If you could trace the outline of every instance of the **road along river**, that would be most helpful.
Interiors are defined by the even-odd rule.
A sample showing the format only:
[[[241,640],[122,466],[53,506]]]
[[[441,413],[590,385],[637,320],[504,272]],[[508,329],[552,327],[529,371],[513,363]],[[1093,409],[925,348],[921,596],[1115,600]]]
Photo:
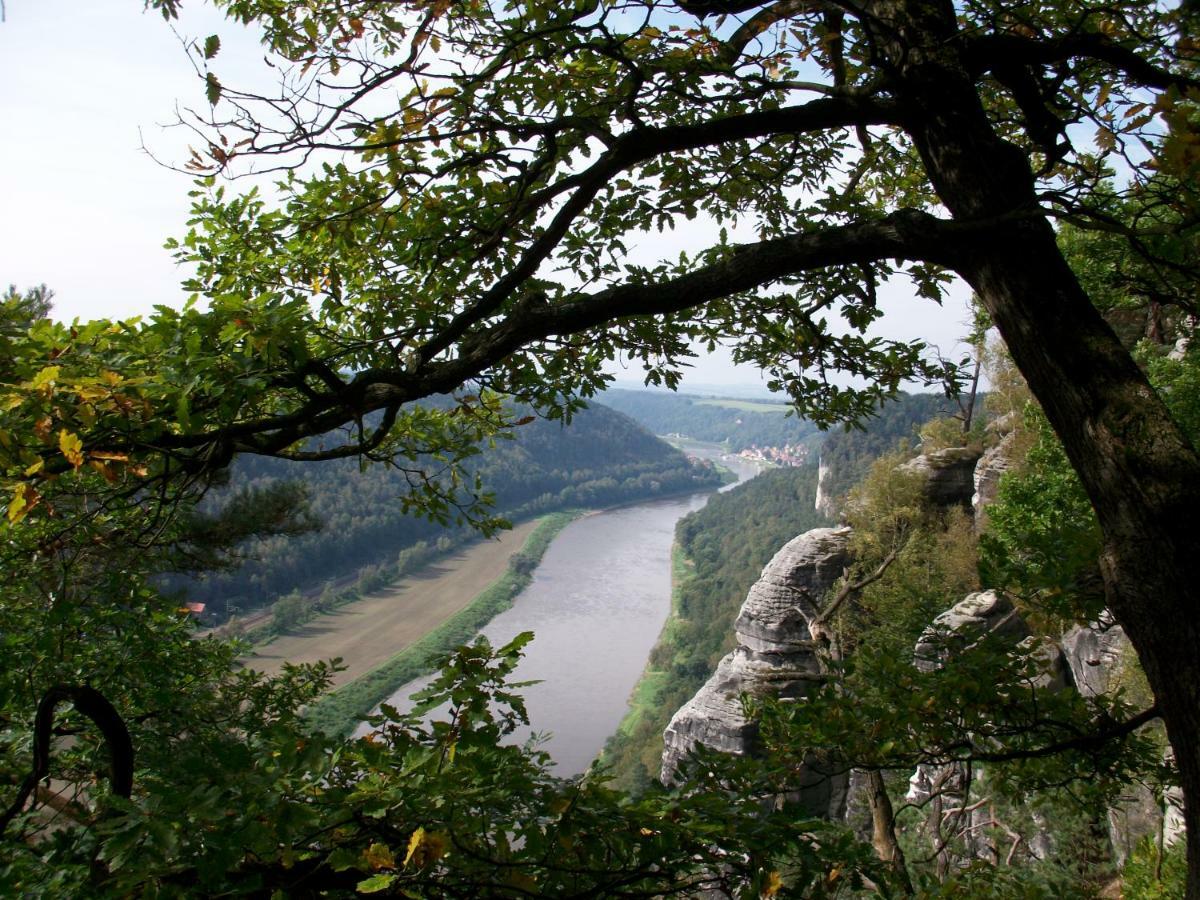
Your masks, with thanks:
[[[548,737],[544,746],[556,764],[558,775],[569,776],[585,770],[617,727],[627,708],[628,700],[671,608],[671,549],[677,520],[706,504],[709,494],[696,494],[617,508],[585,516],[567,526],[550,545],[530,584],[510,608],[493,619],[481,632],[497,647],[524,631],[533,631],[535,636],[513,678],[541,682],[523,689],[533,731]],[[757,465],[712,449],[687,446],[688,454],[719,460],[743,481],[759,472]],[[401,709],[409,707],[407,698],[429,682],[426,678],[401,687],[389,702]]]

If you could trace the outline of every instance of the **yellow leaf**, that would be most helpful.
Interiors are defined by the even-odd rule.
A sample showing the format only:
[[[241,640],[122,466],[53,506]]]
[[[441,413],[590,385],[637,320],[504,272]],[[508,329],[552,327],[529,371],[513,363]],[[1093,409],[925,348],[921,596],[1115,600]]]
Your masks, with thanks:
[[[48,387],[55,383],[61,371],[60,367],[56,366],[47,366],[37,373],[28,386],[32,389],[38,389]]]
[[[16,489],[8,507],[7,514],[8,522],[13,523],[20,522],[28,513],[37,503],[40,498],[36,491],[27,484],[19,484]]]
[[[10,394],[0,401],[0,411],[9,411],[16,408],[21,405],[24,399],[23,395],[19,394]]]
[[[768,876],[767,881],[762,890],[762,897],[769,898],[777,896],[783,885],[781,876],[778,871],[771,871]]]
[[[44,460],[40,458],[25,469],[23,474],[28,477],[40,472],[44,466]]]
[[[372,871],[395,868],[395,859],[390,849],[382,843],[372,843],[364,853],[364,860]],[[412,852],[410,848],[410,857]]]
[[[76,388],[75,392],[79,398],[85,401],[91,401],[100,400],[108,397],[111,393],[108,388],[98,385],[81,385]]]
[[[75,468],[79,468],[83,464],[84,460],[82,449],[82,442],[78,436],[64,429],[59,430],[59,447],[62,453]]]
[[[404,864],[407,868],[410,864],[419,868],[424,868],[435,862],[445,854],[448,843],[445,836],[437,832],[428,832],[422,827],[418,827],[411,836]]]

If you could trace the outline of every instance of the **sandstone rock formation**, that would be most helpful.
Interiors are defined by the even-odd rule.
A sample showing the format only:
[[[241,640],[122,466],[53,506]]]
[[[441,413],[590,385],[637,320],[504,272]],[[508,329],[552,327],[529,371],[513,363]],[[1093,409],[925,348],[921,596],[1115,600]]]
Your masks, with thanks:
[[[951,653],[965,649],[987,635],[993,634],[1010,636],[1015,644],[1028,637],[1031,632],[1008,598],[990,590],[970,594],[962,601],[936,617],[919,639],[914,650],[914,663],[919,670],[928,672],[937,669]]]
[[[1129,642],[1122,628],[1109,620],[1103,620],[1086,626],[1076,626],[1063,635],[1061,643],[1074,685],[1081,695],[1091,698],[1107,693],[1113,686],[1121,668],[1122,658],[1129,648]]]
[[[996,498],[1001,478],[1012,466],[1014,461],[1012,457],[1016,438],[1014,432],[1010,432],[999,443],[985,451],[976,464],[973,475],[974,493],[971,499],[971,504],[974,510],[976,530],[981,532],[986,526],[987,518],[986,509]]]
[[[1033,652],[1042,665],[1038,686],[1055,690],[1067,689],[1070,678],[1067,663],[1061,650],[1054,642],[1036,638],[1009,598],[992,591],[971,593],[962,601],[939,615],[919,639],[914,650],[914,664],[919,670],[929,672],[940,668],[952,654],[963,651],[990,635],[1007,638],[1013,645]],[[985,838],[984,826],[991,814],[971,804],[972,782],[985,777],[985,773],[958,763],[941,766],[919,765],[910,780],[906,801],[916,804],[927,804],[926,828],[942,848],[938,855],[938,869],[943,873],[973,857],[999,862],[995,849]],[[1029,852],[1036,858],[1044,858],[1053,850],[1045,829],[1028,841]],[[964,858],[950,851],[937,836],[960,833],[968,855]]]
[[[835,519],[838,513],[834,498],[829,492],[829,484],[831,480],[831,468],[825,460],[819,457],[818,462],[818,475],[816,493],[814,505],[816,511],[830,519]]]
[[[738,647],[721,660],[715,673],[688,703],[676,712],[665,732],[661,780],[671,784],[683,759],[696,743],[731,754],[744,755],[753,753],[757,726],[745,717],[740,699],[743,693],[793,698],[805,696],[822,675],[808,626],[819,610],[824,596],[846,566],[849,527],[814,529],[792,540],[775,555],[748,593],[736,623]],[[845,776],[829,779],[814,771],[805,780],[798,799],[813,814],[838,815],[845,801]]]
[[[969,506],[975,489],[974,478],[976,464],[982,452],[975,448],[946,448],[918,456],[900,466],[900,471],[920,475],[924,481],[923,493],[928,502],[941,506]]]

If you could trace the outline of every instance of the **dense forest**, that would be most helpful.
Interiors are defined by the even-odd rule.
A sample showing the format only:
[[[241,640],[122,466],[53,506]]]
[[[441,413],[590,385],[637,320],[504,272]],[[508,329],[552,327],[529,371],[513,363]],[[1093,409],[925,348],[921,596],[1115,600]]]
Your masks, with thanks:
[[[672,613],[650,658],[644,682],[635,699],[635,710],[605,748],[603,759],[624,786],[638,790],[657,777],[662,747],[662,732],[673,712],[686,702],[711,673],[718,659],[728,650],[733,638],[732,625],[747,591],[766,564],[784,543],[803,531],[826,524],[824,517],[814,509],[816,470],[814,466],[768,470],[726,492],[713,495],[702,509],[688,515],[676,525],[677,559]]]
[[[820,433],[815,425],[796,415],[789,415],[790,407],[784,402],[722,400],[661,391],[619,389],[611,388],[600,395],[604,403],[626,414],[656,434],[664,435],[677,434],[697,440],[725,444],[734,452],[753,446],[778,446],[808,444],[820,440]],[[777,412],[763,408],[776,405]]]
[[[399,499],[409,487],[405,471],[382,464],[361,468],[357,460],[335,460],[309,464],[245,456],[235,462],[228,487],[214,501],[240,490],[260,490],[280,481],[301,481],[318,530],[305,534],[276,536],[253,541],[240,551],[248,559],[233,571],[209,573],[203,580],[172,584],[185,588],[190,598],[207,604],[206,617],[220,621],[228,612],[255,609],[288,592],[317,590],[329,580],[351,576],[364,568],[390,563],[418,542],[446,549],[475,535],[471,528],[449,527],[406,513]],[[693,462],[620,413],[597,403],[575,415],[569,425],[537,418],[516,429],[513,440],[500,440],[469,463],[468,472],[479,475],[485,489],[494,495],[495,511],[513,520],[561,509],[598,507],[720,485],[720,475],[710,463]]]

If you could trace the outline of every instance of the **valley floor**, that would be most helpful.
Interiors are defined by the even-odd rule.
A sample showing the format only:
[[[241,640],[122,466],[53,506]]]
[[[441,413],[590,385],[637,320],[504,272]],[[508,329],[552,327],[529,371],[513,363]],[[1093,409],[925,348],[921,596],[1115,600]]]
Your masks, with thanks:
[[[334,676],[333,687],[340,687],[378,667],[408,645],[444,623],[505,573],[509,558],[522,547],[539,520],[521,522],[495,539],[477,542],[402,579],[387,588],[288,631],[243,659],[249,667],[273,675],[281,670],[284,662],[305,663],[341,657],[347,668]]]

